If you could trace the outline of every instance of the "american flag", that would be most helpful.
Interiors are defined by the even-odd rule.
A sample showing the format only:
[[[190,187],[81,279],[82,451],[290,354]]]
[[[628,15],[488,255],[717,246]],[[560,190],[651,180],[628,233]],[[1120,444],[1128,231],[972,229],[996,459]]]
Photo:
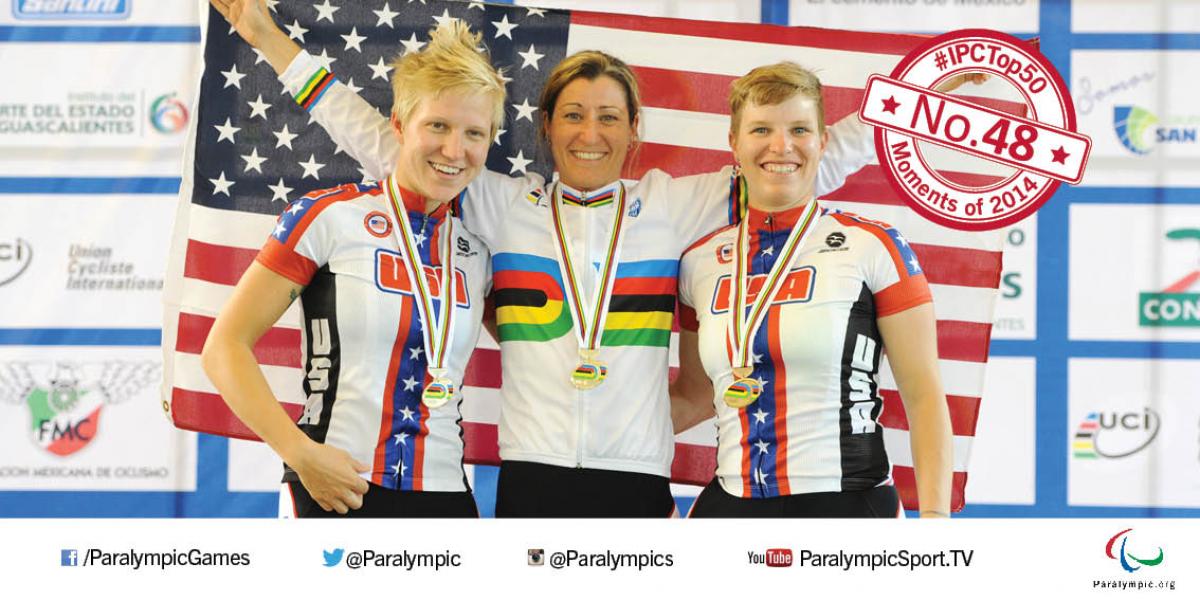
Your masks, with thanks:
[[[546,74],[564,56],[583,49],[605,50],[629,62],[639,76],[644,104],[642,145],[632,178],[655,166],[677,176],[716,170],[729,164],[727,91],[732,80],[759,65],[790,59],[816,71],[825,85],[825,108],[829,124],[857,111],[868,75],[886,73],[925,37],[613,15],[462,2],[383,0],[269,1],[277,23],[308,52],[386,115],[392,102],[386,65],[400,49],[419,48],[440,19],[459,18],[481,33],[495,63],[510,77],[507,122],[488,158],[487,168],[504,173],[552,172],[546,152],[538,147],[536,102]],[[204,46],[204,71],[182,184],[165,294],[163,406],[178,427],[253,440],[253,434],[230,413],[200,368],[199,353],[214,318],[288,202],[312,190],[364,179],[366,174],[287,96],[271,67],[210,8]],[[894,224],[914,244],[934,294],[942,375],[949,402],[954,438],[953,509],[964,506],[967,466],[983,388],[993,308],[1001,270],[1001,233],[965,233],[934,225],[907,209],[875,163],[850,177],[842,188],[826,197],[830,205]],[[500,372],[497,345],[482,339],[466,376],[464,410],[468,463],[498,464],[496,441]],[[294,305],[254,349],[274,392],[294,416],[300,414],[303,401],[298,308]],[[885,438],[905,507],[917,507],[906,416],[888,368],[882,374]],[[704,424],[678,437],[673,481],[704,485],[711,479],[715,465],[714,428]],[[977,163],[964,163],[954,177],[964,182],[992,181],[997,175]],[[1015,112],[1020,108],[1004,101],[976,99]]]

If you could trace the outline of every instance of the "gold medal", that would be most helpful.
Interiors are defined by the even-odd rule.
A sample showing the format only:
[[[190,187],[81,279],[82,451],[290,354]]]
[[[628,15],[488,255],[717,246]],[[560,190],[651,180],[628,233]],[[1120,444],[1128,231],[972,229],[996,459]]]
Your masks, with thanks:
[[[755,402],[762,392],[762,386],[758,379],[743,377],[735,380],[725,391],[723,395],[724,402],[730,407],[737,409],[743,408]]]
[[[443,377],[439,377],[431,381],[424,389],[422,393],[422,402],[428,407],[432,409],[436,409],[444,405],[454,396],[455,388],[450,379]]]
[[[571,385],[580,390],[588,390],[599,386],[607,376],[607,366],[597,358],[597,352],[593,350],[580,350],[580,356],[581,360],[574,370],[571,375]]]

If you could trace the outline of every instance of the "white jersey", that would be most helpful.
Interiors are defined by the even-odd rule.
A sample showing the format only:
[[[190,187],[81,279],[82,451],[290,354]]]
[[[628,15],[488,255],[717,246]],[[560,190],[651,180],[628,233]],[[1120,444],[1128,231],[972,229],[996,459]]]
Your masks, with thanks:
[[[709,232],[731,223],[735,213],[730,206],[731,168],[712,173],[676,179],[656,169],[628,186],[627,224],[599,357],[608,367],[607,380],[595,389],[580,392],[570,384],[570,376],[579,361],[578,346],[558,264],[549,206],[551,198],[540,175],[515,178],[486,172],[469,185],[463,205],[463,223],[487,244],[493,256],[494,290],[503,379],[499,432],[500,458],[561,466],[605,469],[669,476],[674,450],[668,391],[668,358],[680,256],[687,246]],[[379,176],[393,162],[397,149],[387,121],[376,110],[335,79],[303,51],[280,77],[287,90],[370,175]],[[615,182],[587,193],[564,187],[563,219],[570,250],[585,296],[595,288],[598,264],[602,264],[616,207],[611,195],[622,182]],[[831,190],[875,155],[867,128],[854,121],[831,141],[828,159],[822,163],[818,187]]]
[[[878,420],[882,407],[877,380],[883,347],[876,319],[932,301],[929,288],[915,255],[903,237],[890,226],[847,213],[821,208],[812,233],[798,252],[752,343],[753,375],[763,383],[763,393],[749,406],[737,410],[726,405],[722,394],[733,381],[727,332],[730,318],[730,287],[737,227],[723,229],[689,249],[681,261],[681,320],[684,327],[698,329],[702,363],[714,385],[718,433],[718,480],[725,491],[737,497],[758,498],[817,492],[856,491],[888,482],[890,469]],[[749,302],[753,302],[804,207],[772,214],[750,209]]]
[[[305,288],[301,294],[306,406],[298,424],[313,440],[346,450],[357,460],[372,467],[367,480],[390,489],[424,491],[466,491],[460,414],[462,374],[477,341],[491,271],[487,247],[461,225],[448,203],[426,216],[424,198],[403,191],[403,201],[434,298],[441,294],[442,237],[446,218],[454,219],[455,277],[454,337],[446,365],[457,392],[452,401],[434,410],[421,403],[421,394],[429,377],[416,298],[395,235],[396,223],[388,192],[377,185],[350,184],[313,192],[289,205],[256,261]],[[434,312],[442,310],[440,301],[434,300]]]

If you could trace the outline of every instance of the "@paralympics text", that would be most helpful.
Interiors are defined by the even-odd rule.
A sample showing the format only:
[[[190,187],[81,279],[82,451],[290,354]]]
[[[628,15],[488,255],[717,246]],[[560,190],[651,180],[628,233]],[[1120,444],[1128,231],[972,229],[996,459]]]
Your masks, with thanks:
[[[849,553],[843,550],[829,553],[816,552],[809,550],[799,550],[796,564],[801,567],[836,568],[846,571],[857,569],[903,568],[911,571],[920,568],[944,568],[971,567],[975,550],[950,549],[933,552],[918,552],[906,550],[865,553]]]
[[[556,551],[549,554],[549,563],[553,568],[558,569],[577,567],[582,568],[602,568],[614,571],[624,568],[642,570],[647,568],[664,567],[672,567],[674,563],[673,553],[660,553],[655,551],[635,553],[615,553],[609,550],[602,552],[583,552],[572,549],[564,551]]]
[[[132,550],[112,552],[97,548],[89,548],[80,553],[73,550],[62,550],[62,566],[103,567],[121,567],[137,570],[143,567],[165,569],[173,567],[243,567],[250,566],[251,560],[248,552],[209,552],[195,548],[184,550],[173,549],[169,551],[143,552]]]
[[[356,569],[370,567],[393,568],[402,568],[407,571],[411,571],[415,569],[430,569],[437,571],[443,568],[462,567],[462,555],[448,551],[437,553],[412,553],[406,550],[399,552],[382,552],[368,549],[359,551],[352,551],[346,554],[345,565],[351,569]]]

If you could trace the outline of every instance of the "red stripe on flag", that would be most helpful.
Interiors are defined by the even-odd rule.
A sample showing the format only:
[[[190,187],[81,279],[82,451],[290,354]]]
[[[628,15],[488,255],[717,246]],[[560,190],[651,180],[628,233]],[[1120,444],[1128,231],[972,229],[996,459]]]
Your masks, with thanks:
[[[258,250],[210,244],[189,238],[185,258],[184,277],[231,286],[236,285],[244,271],[248,268],[258,254]]]
[[[500,351],[496,349],[476,348],[473,353],[464,371],[463,386],[469,386],[498,389],[501,385],[502,381],[500,355]]]
[[[1002,252],[978,250],[946,246],[912,243],[911,247],[917,255],[929,284],[939,284],[996,289],[999,285],[1002,263]]]
[[[300,350],[301,333],[298,329],[279,327],[273,327],[266,332],[254,347],[254,354],[258,362],[263,365],[301,368]],[[200,353],[215,320],[213,318],[181,312],[179,316],[177,337],[175,350],[184,353],[196,354]]]
[[[987,361],[989,346],[991,323],[947,320],[937,320],[938,355],[940,359],[983,363]]]
[[[948,395],[946,399],[949,410],[953,435],[971,437],[975,436],[980,398],[962,396]],[[908,431],[909,425],[901,397],[897,390],[881,389],[880,394],[883,401],[883,410],[879,420],[880,424],[887,428]]]
[[[844,202],[852,202],[900,206],[907,205],[892,187],[881,166],[873,164],[864,167],[847,178],[843,186],[820,197],[826,200]],[[939,171],[943,176],[959,184],[975,187],[981,187],[993,184],[1003,178],[998,176],[967,173],[955,171]]]
[[[917,495],[914,468],[905,466],[893,466],[892,476],[903,505],[906,510],[917,510],[919,506]],[[959,471],[954,471],[951,489],[952,494],[950,507],[953,512],[958,512],[963,509],[965,501],[964,492],[968,473]]]
[[[258,437],[242,422],[233,413],[219,395],[173,387],[172,392],[172,407],[171,414],[174,424],[182,429],[254,441],[259,441]],[[297,420],[303,412],[303,405],[289,403],[280,403],[293,421]]]
[[[581,11],[571,11],[571,25],[581,25],[692,37],[701,37],[825,49],[842,50],[866,53],[904,55],[925,41],[928,36],[887,34],[802,27],[784,27],[754,24],[684,20],[668,18],[609,14]]]
[[[491,465],[496,466],[500,464],[498,449],[498,426],[493,424],[463,421],[462,424],[464,440],[464,462],[471,464]]]
[[[631,167],[626,176],[633,179],[639,179],[652,168],[657,168],[677,177],[717,171],[733,163],[732,152],[727,150],[716,151],[682,146],[646,142],[639,146],[637,161]]]

